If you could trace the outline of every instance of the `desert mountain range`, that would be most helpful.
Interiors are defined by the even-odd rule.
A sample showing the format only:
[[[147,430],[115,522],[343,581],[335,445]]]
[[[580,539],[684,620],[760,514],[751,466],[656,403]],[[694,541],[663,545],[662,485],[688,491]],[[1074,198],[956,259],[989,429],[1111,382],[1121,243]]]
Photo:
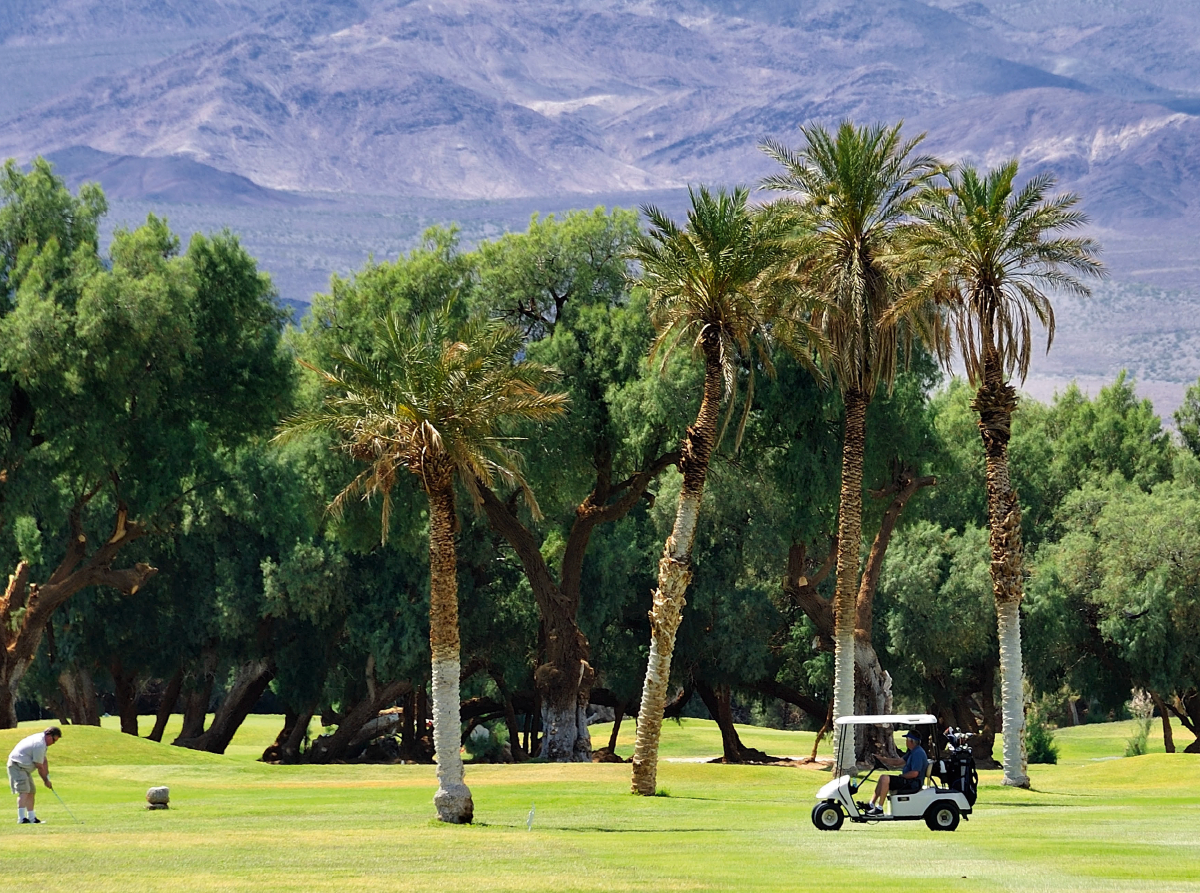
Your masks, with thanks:
[[[802,122],[905,120],[910,133],[927,132],[928,150],[987,165],[1016,155],[1026,172],[1053,169],[1063,187],[1078,190],[1106,246],[1115,281],[1074,337],[1066,324],[1055,383],[1066,374],[1103,378],[1126,366],[1174,402],[1200,371],[1200,333],[1184,328],[1184,350],[1163,367],[1147,366],[1147,352],[1191,323],[1200,251],[1200,0],[639,0],[123,0],[0,1],[0,157],[48,154],[69,180],[98,179],[131,216],[147,204],[166,203],[186,220],[246,223],[247,237],[293,302],[302,303],[333,269],[357,267],[369,249],[385,256],[439,217],[436,202],[457,202],[447,214],[492,215],[476,234],[520,224],[531,206],[545,210],[609,203],[632,205],[696,182],[754,184],[773,164],[756,148],[765,137],[795,143]],[[331,208],[376,208],[328,235]],[[331,247],[350,225],[363,227],[344,249]]]
[[[1099,219],[1191,217],[1200,199],[1200,1],[1060,0],[952,4],[911,0],[436,0],[429,2],[295,0],[278,6],[217,0],[114,5],[72,0],[47,10],[8,0],[15,11],[0,28],[5,48],[127,37],[195,36],[196,42],[153,62],[80,82],[0,123],[0,154],[22,157],[82,146],[119,156],[187,158],[277,190],[478,198],[635,191],[702,181],[753,182],[771,167],[756,147],[765,136],[788,140],[806,120],[896,120],[929,132],[930,147],[952,157],[990,162],[1016,154],[1031,169],[1048,166],[1087,196],[1089,211]]]

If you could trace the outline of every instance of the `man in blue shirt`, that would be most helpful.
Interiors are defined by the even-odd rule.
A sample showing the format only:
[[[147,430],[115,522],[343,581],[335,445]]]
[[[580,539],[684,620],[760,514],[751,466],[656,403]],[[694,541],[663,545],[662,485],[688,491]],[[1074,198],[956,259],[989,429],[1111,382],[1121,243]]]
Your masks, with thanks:
[[[897,793],[915,793],[921,789],[929,761],[926,753],[920,744],[920,735],[914,730],[909,730],[905,738],[907,753],[901,774],[897,776],[884,775],[879,778],[875,792],[867,811],[868,815],[883,815],[883,806],[887,799],[889,791]]]

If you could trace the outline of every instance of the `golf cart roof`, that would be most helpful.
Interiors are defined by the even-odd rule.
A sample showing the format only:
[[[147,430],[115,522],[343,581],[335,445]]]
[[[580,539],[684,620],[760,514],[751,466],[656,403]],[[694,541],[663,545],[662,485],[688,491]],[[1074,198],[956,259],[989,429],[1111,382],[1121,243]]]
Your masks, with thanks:
[[[870,715],[848,716],[841,717],[835,720],[835,725],[883,724],[902,725],[935,725],[938,721],[933,715],[925,714],[892,714],[888,715]]]

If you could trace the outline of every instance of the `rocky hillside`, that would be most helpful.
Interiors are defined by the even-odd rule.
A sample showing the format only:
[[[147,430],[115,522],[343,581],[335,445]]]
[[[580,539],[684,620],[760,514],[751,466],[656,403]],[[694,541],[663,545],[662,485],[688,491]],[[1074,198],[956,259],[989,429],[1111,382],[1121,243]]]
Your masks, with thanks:
[[[928,132],[931,149],[987,163],[1016,153],[1033,169],[1049,166],[1087,195],[1089,210],[1100,220],[1191,217],[1200,205],[1200,1],[1054,0],[952,4],[943,0],[430,0],[301,0],[270,8],[248,2],[93,4],[75,0],[60,9],[14,15],[6,41],[25,47],[52,36],[112,33],[124,26],[133,34],[177,32],[195,35],[197,42],[159,61],[95,78],[0,124],[0,153],[25,157],[81,145],[116,155],[185,157],[273,189],[474,198],[629,191],[698,181],[753,181],[771,168],[755,147],[766,137],[794,139],[796,125],[811,119],[905,120]],[[86,30],[66,23],[86,20],[90,8],[95,23]]]
[[[149,211],[166,214],[181,232],[232,227],[273,275],[285,300],[301,309],[333,270],[344,273],[410,247],[428,224],[459,220],[467,243],[524,225],[530,212],[653,201],[678,214],[689,182],[753,183],[772,168],[757,146],[767,136],[793,143],[804,121],[904,121],[911,133],[927,131],[929,150],[987,165],[1017,155],[1026,172],[1053,169],[1063,186],[1081,191],[1114,277],[1088,301],[1060,301],[1058,338],[1027,384],[1041,398],[1075,377],[1093,391],[1126,367],[1166,413],[1200,372],[1200,331],[1192,326],[1200,285],[1200,0],[421,0],[122,0],[0,1],[0,157],[48,154],[71,183],[99,179],[114,202],[107,226],[134,225]]]

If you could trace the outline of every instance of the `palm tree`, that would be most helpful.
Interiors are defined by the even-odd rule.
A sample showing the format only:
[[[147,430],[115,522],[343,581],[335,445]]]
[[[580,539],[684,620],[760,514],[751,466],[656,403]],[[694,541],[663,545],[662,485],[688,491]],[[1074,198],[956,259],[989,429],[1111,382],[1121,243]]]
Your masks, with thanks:
[[[753,212],[747,207],[748,193],[744,188],[713,193],[703,187],[692,192],[686,227],[682,229],[655,207],[643,207],[652,229],[635,244],[632,254],[642,267],[641,282],[650,292],[650,309],[657,334],[651,355],[662,354],[664,364],[675,347],[686,339],[704,363],[703,395],[696,420],[687,430],[680,451],[679,469],[683,477],[673,529],[659,564],[658,587],[652,598],[650,651],[637,726],[632,785],[635,794],[655,794],[658,748],[674,644],[691,575],[690,560],[708,465],[729,420],[721,421],[721,405],[728,399],[732,410],[739,360],[757,361],[768,374],[773,372],[769,349],[772,338],[780,336],[773,297],[759,288],[764,274],[782,260],[779,222]],[[753,393],[746,395],[747,411]]]
[[[386,542],[390,518],[390,492],[402,470],[415,476],[429,503],[430,589],[430,633],[435,746],[439,787],[434,799],[440,821],[462,823],[472,821],[473,802],[464,778],[460,749],[460,668],[455,535],[458,530],[455,490],[456,477],[478,503],[480,482],[491,486],[497,477],[520,486],[533,513],[538,509],[518,470],[520,458],[502,432],[508,423],[521,420],[546,421],[564,410],[566,396],[540,390],[555,373],[547,367],[514,358],[524,346],[520,332],[501,321],[478,319],[456,326],[449,306],[438,313],[420,316],[407,326],[392,314],[379,321],[371,355],[344,346],[330,371],[313,368],[323,379],[325,395],[322,409],[287,419],[280,438],[286,439],[308,431],[331,431],[339,438],[338,447],[368,466],[336,498],[331,508],[338,512],[351,496],[382,496],[382,539]]]
[[[1054,236],[1056,232],[1077,229],[1087,220],[1075,207],[1079,196],[1069,193],[1047,198],[1055,179],[1047,173],[1034,177],[1020,191],[1013,191],[1018,164],[1014,159],[982,176],[969,165],[947,172],[948,186],[929,194],[913,244],[931,271],[904,304],[932,304],[947,310],[954,327],[946,332],[960,348],[969,381],[977,390],[973,403],[985,452],[992,577],[1001,655],[1004,784],[1028,787],[1024,738],[1024,701],[1019,608],[1023,594],[1023,558],[1020,505],[1010,480],[1007,453],[1012,415],[1019,398],[1009,381],[1015,373],[1023,381],[1028,371],[1034,318],[1047,330],[1047,350],[1054,334],[1054,314],[1046,289],[1084,295],[1091,292],[1074,274],[1100,277],[1106,273],[1097,258],[1099,247],[1092,239]]]
[[[790,246],[794,259],[792,273],[820,298],[810,321],[827,339],[831,353],[829,368],[842,394],[846,414],[838,523],[836,584],[834,600],[835,644],[834,718],[853,713],[855,670],[855,623],[861,546],[862,484],[866,410],[879,387],[893,382],[902,340],[911,329],[908,320],[891,317],[888,312],[902,292],[905,270],[904,232],[937,165],[932,156],[913,154],[921,138],[901,140],[901,125],[859,127],[844,121],[833,135],[819,124],[800,128],[806,144],[799,152],[769,140],[762,149],[785,169],[764,181],[764,187],[791,194],[775,204],[780,215],[793,217],[797,232]],[[835,725],[835,753],[840,731]]]

